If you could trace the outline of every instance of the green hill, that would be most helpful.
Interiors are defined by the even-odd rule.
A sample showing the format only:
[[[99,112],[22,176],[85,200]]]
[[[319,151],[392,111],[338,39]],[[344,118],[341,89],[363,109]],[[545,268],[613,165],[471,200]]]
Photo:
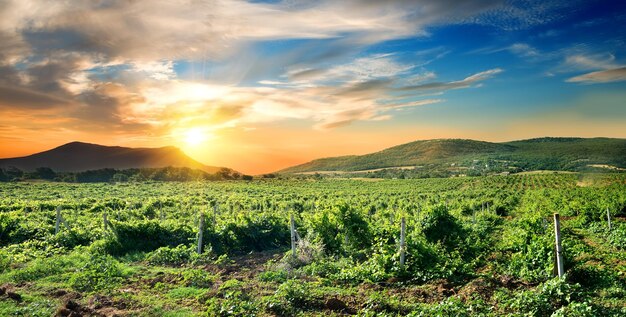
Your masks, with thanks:
[[[374,153],[357,156],[345,156],[319,159],[279,171],[279,173],[307,173],[331,171],[350,172],[378,169],[409,168],[416,170],[453,174],[483,174],[501,172],[515,172],[529,170],[550,170],[577,171],[593,169],[614,169],[626,168],[626,139],[598,138],[540,138],[500,143],[460,139],[443,139],[416,141],[396,146]]]

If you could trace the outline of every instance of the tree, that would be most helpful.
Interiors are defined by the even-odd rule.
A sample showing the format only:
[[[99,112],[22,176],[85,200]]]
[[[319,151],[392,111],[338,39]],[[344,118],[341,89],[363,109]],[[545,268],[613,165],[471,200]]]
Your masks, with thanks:
[[[19,169],[15,167],[8,167],[5,171],[5,175],[7,176],[9,181],[15,180],[20,178],[22,177],[24,173]]]
[[[36,176],[41,179],[52,180],[58,175],[50,168],[46,167],[40,167],[35,170],[34,176]]]

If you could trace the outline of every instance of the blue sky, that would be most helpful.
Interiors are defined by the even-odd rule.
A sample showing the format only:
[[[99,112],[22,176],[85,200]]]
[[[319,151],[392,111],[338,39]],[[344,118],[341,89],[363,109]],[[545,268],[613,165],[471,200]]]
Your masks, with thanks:
[[[626,137],[626,106],[626,33],[626,2],[618,1],[381,0],[311,1],[296,0],[276,1],[207,0],[193,1],[59,1],[11,0],[0,6],[0,148],[3,157],[25,154],[74,140],[133,146],[178,145],[204,163],[231,166],[247,172],[266,172],[322,156],[363,153],[421,138],[468,138],[498,141],[544,136],[595,136]]]

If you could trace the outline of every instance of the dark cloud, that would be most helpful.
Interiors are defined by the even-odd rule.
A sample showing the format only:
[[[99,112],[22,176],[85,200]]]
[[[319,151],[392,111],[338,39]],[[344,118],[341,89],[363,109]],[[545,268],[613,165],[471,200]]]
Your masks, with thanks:
[[[0,109],[24,110],[25,109],[32,110],[49,109],[70,104],[70,101],[59,98],[53,95],[48,94],[19,87],[4,86],[0,85]]]
[[[22,81],[21,80],[16,69],[12,66],[4,65],[0,65],[0,85],[4,85],[9,86],[18,84]]]
[[[70,57],[69,58],[57,59],[43,64],[31,66],[26,72],[32,80],[29,83],[29,87],[42,92],[53,93],[68,96],[72,94],[66,90],[63,83],[72,81],[70,77],[76,71],[80,70],[80,58]]]
[[[122,108],[133,104],[137,104],[146,101],[141,97],[129,91],[123,86],[113,83],[102,83],[97,85],[94,89],[79,95],[78,100],[82,101],[81,106],[76,109],[71,115],[75,118],[88,122],[92,122],[103,127],[110,126],[120,127],[125,125],[122,113]]]

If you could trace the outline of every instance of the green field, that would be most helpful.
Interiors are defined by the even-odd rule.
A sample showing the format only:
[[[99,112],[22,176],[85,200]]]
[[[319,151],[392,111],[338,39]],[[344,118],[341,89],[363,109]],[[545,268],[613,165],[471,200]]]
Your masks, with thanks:
[[[204,182],[145,182],[80,184],[37,182],[0,183],[0,316],[77,316],[81,315],[124,316],[312,316],[345,315],[378,316],[625,316],[626,308],[626,175],[622,174],[548,174],[396,180],[323,179]],[[554,277],[555,242],[553,213],[560,213],[566,275],[562,278]],[[299,238],[295,256],[290,250],[289,216],[293,215]],[[406,264],[400,265],[400,221],[406,220]],[[200,222],[204,223],[202,254],[196,252]],[[62,219],[56,232],[58,206]],[[612,228],[608,229],[607,208],[611,216]],[[103,216],[109,221],[106,231]]]

